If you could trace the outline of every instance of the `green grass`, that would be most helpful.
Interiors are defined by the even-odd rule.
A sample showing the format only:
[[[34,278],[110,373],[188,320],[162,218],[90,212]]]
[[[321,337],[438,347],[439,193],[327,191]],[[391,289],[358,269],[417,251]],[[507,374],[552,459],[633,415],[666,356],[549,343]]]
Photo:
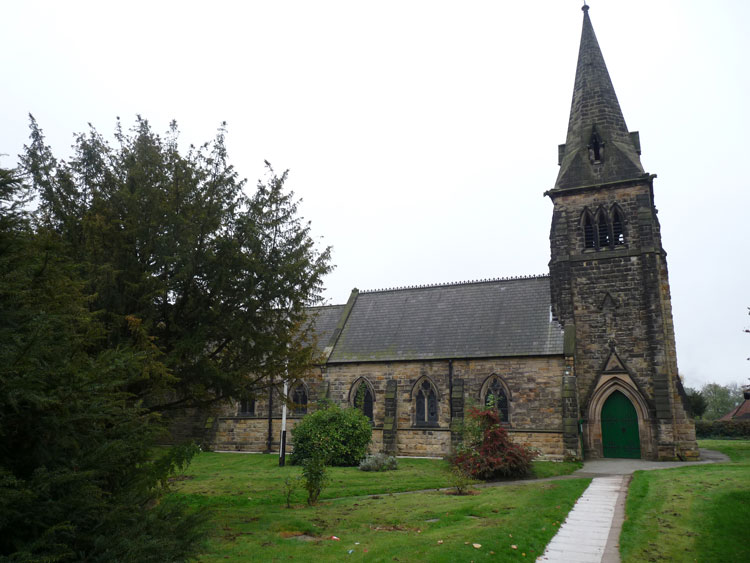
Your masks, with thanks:
[[[435,490],[449,486],[448,464],[441,460],[417,459],[399,459],[399,470],[387,472],[363,472],[355,468],[330,468],[331,481],[316,507],[306,507],[304,490],[298,489],[293,497],[294,508],[286,509],[282,485],[285,477],[299,474],[299,467],[278,468],[278,457],[271,455],[202,453],[174,484],[173,500],[183,500],[194,506],[208,507],[212,512],[214,534],[201,561],[248,560],[260,561],[330,559],[350,557],[357,561],[390,561],[397,556],[399,561],[510,560],[531,560],[540,554],[575,501],[591,480],[586,479],[517,484],[480,489],[472,496],[456,496]],[[534,462],[534,473],[538,478],[570,473],[581,465],[573,463]],[[311,537],[308,542],[295,539],[300,533]],[[473,548],[474,542],[483,545],[480,549]],[[330,540],[334,534],[340,541]]]
[[[750,561],[750,544],[747,540],[747,527],[750,522],[750,440],[700,440],[700,447],[722,451],[732,459],[729,463],[694,466],[658,471],[640,471],[635,473],[629,490],[626,508],[626,518],[620,539],[620,549],[623,562],[658,561]]]

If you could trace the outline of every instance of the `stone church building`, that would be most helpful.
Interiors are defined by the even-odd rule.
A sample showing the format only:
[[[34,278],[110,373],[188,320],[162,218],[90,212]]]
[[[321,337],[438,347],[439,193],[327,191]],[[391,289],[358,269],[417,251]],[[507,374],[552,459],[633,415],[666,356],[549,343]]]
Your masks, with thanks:
[[[470,405],[495,404],[513,440],[536,448],[549,459],[623,457],[666,460],[698,458],[694,427],[685,410],[684,393],[678,374],[667,267],[654,200],[654,175],[643,171],[638,133],[628,131],[585,5],[583,26],[566,142],[558,147],[559,175],[547,195],[552,202],[549,275],[370,291],[353,290],[346,304],[312,308],[311,317],[324,361],[314,375],[288,392],[296,407],[289,411],[289,428],[323,396],[343,406],[358,404],[373,422],[373,450],[413,456],[441,456],[449,453],[458,427]],[[278,451],[282,401],[275,390],[263,398],[243,402],[209,421],[207,428],[212,446],[217,450]]]

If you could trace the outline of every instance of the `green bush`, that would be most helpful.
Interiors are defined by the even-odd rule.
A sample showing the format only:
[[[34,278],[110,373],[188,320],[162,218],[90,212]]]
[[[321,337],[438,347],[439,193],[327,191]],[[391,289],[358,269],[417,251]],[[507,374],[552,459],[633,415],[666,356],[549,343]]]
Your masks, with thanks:
[[[385,471],[398,469],[398,466],[396,458],[383,453],[377,453],[372,455],[368,455],[359,465],[359,469],[363,471]]]
[[[307,504],[313,506],[317,501],[319,496],[323,489],[329,481],[324,458],[321,452],[314,452],[310,457],[306,458],[303,462],[302,474],[304,486],[308,493]]]
[[[320,453],[326,465],[341,466],[356,466],[365,456],[372,437],[372,429],[369,419],[358,409],[350,408],[342,409],[336,405],[330,404],[324,408],[305,416],[292,430],[294,449],[290,459],[292,464],[301,464],[316,453]]]
[[[715,420],[713,421],[695,420],[696,438],[750,438],[750,420]]]

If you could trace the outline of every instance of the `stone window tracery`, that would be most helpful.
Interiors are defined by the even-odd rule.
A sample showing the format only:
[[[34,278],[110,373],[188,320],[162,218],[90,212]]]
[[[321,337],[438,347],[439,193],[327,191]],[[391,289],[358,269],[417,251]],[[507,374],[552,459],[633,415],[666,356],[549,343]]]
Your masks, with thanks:
[[[428,379],[424,379],[418,386],[415,398],[415,424],[418,426],[436,426],[438,422],[437,394],[432,384]]]

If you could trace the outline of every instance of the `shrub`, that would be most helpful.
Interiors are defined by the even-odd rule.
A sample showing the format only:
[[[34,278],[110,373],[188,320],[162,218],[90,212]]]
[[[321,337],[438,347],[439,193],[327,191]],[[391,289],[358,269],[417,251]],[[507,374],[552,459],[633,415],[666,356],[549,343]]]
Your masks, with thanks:
[[[304,486],[308,493],[307,501],[308,505],[314,505],[317,501],[320,494],[327,483],[328,479],[324,457],[320,452],[315,452],[314,454],[303,461],[302,474]]]
[[[377,454],[367,456],[359,465],[359,469],[363,471],[385,471],[398,469],[397,459],[393,456],[389,456],[383,453],[375,453]]]
[[[750,438],[750,420],[717,420],[713,421],[695,420],[696,438]]]
[[[482,410],[471,408],[469,412],[469,417],[464,426],[464,439],[462,444],[451,458],[451,463],[473,478],[485,480],[507,477],[520,477],[526,475],[531,467],[531,461],[537,455],[533,451],[521,445],[513,443],[504,427],[500,423],[500,419],[496,410],[491,408]]]
[[[283,485],[283,489],[286,500],[286,507],[291,509],[291,498],[294,492],[299,485],[302,478],[302,476],[298,475],[290,475],[285,478]]]
[[[449,480],[450,485],[455,491],[456,495],[467,495],[471,486],[475,481],[462,467],[455,465],[451,468]]]
[[[343,409],[331,403],[325,408],[305,416],[292,430],[294,448],[291,458],[291,464],[299,464],[319,452],[325,465],[344,466],[355,466],[364,458],[372,436],[372,429],[369,419],[358,409],[349,408]]]

